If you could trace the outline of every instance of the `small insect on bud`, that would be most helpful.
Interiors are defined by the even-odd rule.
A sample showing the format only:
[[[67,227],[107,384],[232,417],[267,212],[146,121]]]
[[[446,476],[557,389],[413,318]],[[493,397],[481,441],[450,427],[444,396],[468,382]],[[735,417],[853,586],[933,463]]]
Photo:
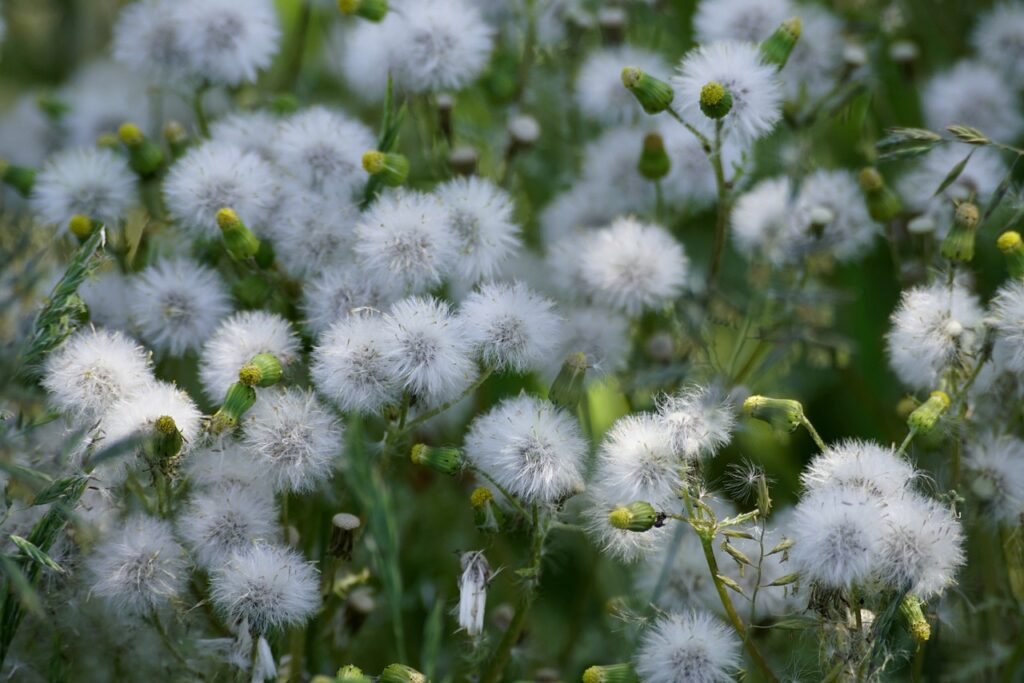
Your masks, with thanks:
[[[369,679],[360,668],[353,665],[346,665],[339,668],[334,679],[334,683],[368,683]]]
[[[219,210],[216,215],[217,223],[221,230],[226,248],[231,257],[237,260],[244,260],[255,257],[260,249],[260,240],[247,228],[238,215],[233,209],[225,207]]]
[[[873,220],[884,223],[889,221],[899,214],[902,209],[902,204],[899,198],[886,184],[882,175],[874,167],[865,167],[860,172],[858,177],[860,185],[865,194],[867,207],[870,215]]]
[[[592,666],[585,670],[582,676],[582,683],[633,683],[637,679],[634,671],[631,665],[627,663],[614,664],[599,666]]]
[[[707,83],[702,87],[699,98],[699,105],[702,112],[709,118],[715,120],[719,120],[725,117],[731,110],[733,103],[733,99],[727,88],[720,83],[713,81]]]
[[[362,164],[365,171],[372,176],[378,177],[383,184],[392,187],[398,187],[407,179],[409,172],[409,161],[405,156],[395,153],[387,153],[374,150],[363,153]]]
[[[931,431],[940,418],[950,406],[950,398],[944,391],[934,391],[927,400],[914,410],[908,417],[907,421],[909,428],[918,434],[924,435]]]
[[[756,395],[747,398],[743,404],[744,412],[751,417],[768,423],[778,430],[788,432],[796,430],[804,421],[804,415],[802,405],[797,401],[789,399],[779,399]]]
[[[621,73],[621,79],[623,84],[634,96],[647,114],[657,114],[668,109],[674,98],[674,90],[669,84],[650,75],[635,67],[625,67]]]
[[[551,402],[570,411],[575,411],[583,397],[585,373],[588,367],[588,363],[586,355],[580,351],[569,355],[562,365],[560,370],[550,388],[548,397]]]
[[[492,575],[491,568],[482,551],[465,552],[460,559],[462,573],[458,582],[460,594],[458,619],[460,628],[464,629],[470,637],[477,638],[483,631],[486,602],[486,590]]]
[[[667,176],[671,168],[671,161],[665,149],[663,139],[660,134],[651,132],[645,135],[638,165],[638,169],[641,175],[650,180],[655,181]]]
[[[330,555],[347,561],[351,558],[356,535],[361,525],[360,519],[353,514],[341,512],[332,516],[331,536],[328,547],[328,551]]]
[[[400,664],[391,664],[384,669],[378,678],[378,683],[426,683],[426,677],[420,672],[408,666]]]
[[[0,159],[0,177],[2,177],[3,182],[24,197],[28,197],[31,193],[35,182],[36,171],[30,168],[11,164],[6,159]]]
[[[665,515],[656,511],[650,503],[642,502],[635,502],[625,506],[621,506],[612,510],[608,515],[609,524],[614,528],[636,532],[645,532],[652,528],[661,526],[664,522]]]
[[[765,64],[774,65],[780,70],[785,66],[801,34],[801,20],[797,17],[793,17],[782,22],[772,34],[760,44],[760,51],[762,60]]]
[[[124,123],[119,127],[118,134],[120,141],[127,147],[129,154],[129,163],[132,169],[142,177],[149,177],[155,174],[161,167],[164,161],[164,154],[160,146],[148,139],[137,125],[130,123]]]
[[[478,159],[477,151],[472,147],[463,145],[456,147],[449,152],[448,161],[449,165],[454,172],[460,175],[466,176],[473,175],[476,171]]]
[[[922,604],[919,598],[909,594],[904,597],[900,605],[900,614],[912,638],[919,643],[924,642],[929,640],[931,631],[930,626],[922,611]]]
[[[474,522],[479,531],[487,533],[499,533],[504,523],[505,515],[501,508],[497,505],[490,490],[484,487],[477,487],[470,496],[470,502],[474,512]]]
[[[237,381],[229,387],[223,404],[211,420],[211,430],[215,434],[234,428],[249,409],[256,403],[256,390],[251,386]]]
[[[453,475],[461,470],[464,462],[460,449],[453,447],[431,447],[424,444],[416,444],[411,450],[411,460],[415,464],[427,467],[444,474]]]
[[[374,22],[379,22],[385,17],[388,11],[388,5],[387,0],[338,0],[338,6],[341,12],[345,14],[353,14]]]
[[[968,262],[973,259],[975,248],[975,238],[980,216],[979,209],[975,204],[968,202],[961,202],[955,208],[953,226],[943,242],[940,250],[943,257],[956,262]]]
[[[1000,235],[997,241],[997,246],[1004,255],[1010,276],[1014,278],[1024,278],[1024,244],[1019,233],[1015,231],[1006,231]]]

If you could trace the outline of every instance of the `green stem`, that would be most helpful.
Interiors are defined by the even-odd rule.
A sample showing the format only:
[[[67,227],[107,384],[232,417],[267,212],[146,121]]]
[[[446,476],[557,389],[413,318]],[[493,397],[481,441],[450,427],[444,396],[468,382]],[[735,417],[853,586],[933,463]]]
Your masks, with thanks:
[[[305,53],[312,12],[312,0],[302,0],[294,48],[286,77],[284,81],[284,90],[295,91],[300,76]]]
[[[900,457],[904,456],[906,451],[916,434],[916,430],[911,429],[908,433],[904,440],[901,444],[896,453],[896,457]]]
[[[201,671],[192,667],[183,653],[182,653],[168,633],[157,615],[154,615],[147,619],[156,631],[165,647],[168,651],[188,672],[192,676],[203,680],[207,680],[205,674]]]
[[[805,415],[801,417],[802,424],[808,432],[818,448],[823,452],[828,448],[809,420]]]
[[[208,139],[210,135],[208,122],[203,103],[203,97],[209,86],[205,83],[198,86],[195,90],[193,98],[193,110],[201,136]]]
[[[717,192],[717,209],[713,251],[707,279],[707,289],[709,296],[714,286],[719,272],[727,236],[728,220],[731,209],[731,201],[729,195],[729,188],[725,178],[721,152],[722,124],[721,120],[717,120],[715,129],[714,146],[710,157],[714,168]]]
[[[523,507],[521,503],[490,475],[485,470],[473,468],[473,471],[480,475],[493,485],[523,517],[525,521],[531,518],[530,513]]]
[[[698,533],[710,573],[720,600],[729,620],[742,640],[749,655],[761,673],[764,679],[772,683],[778,683],[778,680],[771,670],[766,661],[748,634],[747,629],[739,617],[729,596],[725,585],[720,579],[719,570],[712,546],[712,539],[709,535]]]
[[[670,106],[667,110],[669,114],[681,124],[698,139],[701,144],[705,154],[710,155],[712,152],[712,147],[708,138],[680,116],[676,110]]]
[[[396,433],[396,438],[401,436],[411,431],[424,422],[437,415],[444,412],[471,394],[485,382],[493,372],[493,368],[489,368],[482,372],[476,381],[468,387],[457,397],[419,415],[408,423]]]

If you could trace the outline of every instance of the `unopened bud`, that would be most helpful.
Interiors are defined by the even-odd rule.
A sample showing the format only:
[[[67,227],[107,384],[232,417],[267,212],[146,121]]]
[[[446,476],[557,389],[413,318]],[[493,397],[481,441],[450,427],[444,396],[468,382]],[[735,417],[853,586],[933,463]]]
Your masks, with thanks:
[[[151,176],[157,172],[163,164],[164,160],[163,150],[156,144],[147,138],[137,125],[130,123],[123,123],[118,130],[118,136],[121,142],[128,148],[129,156],[129,163],[132,169],[142,177]]]
[[[797,17],[793,17],[782,22],[772,34],[760,44],[760,50],[762,61],[766,64],[774,65],[780,70],[785,66],[801,34],[801,20]]]
[[[621,79],[623,84],[634,96],[647,114],[657,114],[668,109],[674,98],[674,90],[669,84],[646,73],[636,67],[625,67],[621,73]]]
[[[386,185],[392,187],[400,186],[407,179],[409,172],[409,161],[405,156],[395,153],[387,153],[374,150],[366,152],[361,159],[364,170],[372,176],[378,177]]]
[[[909,415],[907,422],[910,429],[919,434],[923,435],[931,431],[939,419],[950,406],[950,398],[944,391],[934,391],[927,400],[918,407]]]
[[[699,102],[701,111],[709,118],[715,120],[719,120],[725,117],[731,110],[733,103],[733,99],[727,88],[714,80],[705,84],[700,91]]]
[[[408,666],[400,664],[391,664],[384,669],[378,679],[378,683],[426,683],[426,677],[420,672]]]
[[[4,159],[0,159],[0,177],[2,177],[3,182],[24,197],[28,197],[31,193],[34,186],[36,171],[30,168],[11,164]]]
[[[582,683],[632,683],[637,680],[636,674],[633,670],[631,665],[627,663],[614,664],[599,666],[592,666],[585,670],[582,676]]]
[[[416,444],[411,450],[411,460],[415,464],[427,467],[444,474],[453,475],[461,470],[464,462],[460,449],[453,447],[431,447],[424,444]]]
[[[448,163],[454,172],[464,176],[473,175],[476,170],[478,159],[478,155],[475,149],[469,146],[459,146],[451,150],[448,157]]]
[[[224,402],[211,421],[211,430],[216,434],[234,428],[245,414],[254,404],[256,400],[256,392],[252,386],[236,382],[231,385],[226,394]]]
[[[366,676],[361,669],[353,665],[345,665],[337,670],[334,683],[369,683],[370,679]]]
[[[1015,231],[1007,231],[1000,235],[997,241],[997,246],[1004,255],[1010,276],[1014,278],[1024,278],[1024,244],[1019,233]]]
[[[535,117],[527,114],[523,114],[515,117],[508,123],[508,131],[512,144],[521,149],[532,147],[539,139],[541,132],[540,124]]]
[[[549,401],[570,411],[575,411],[583,397],[585,373],[588,367],[587,358],[584,353],[580,352],[569,355],[549,389]]]
[[[804,415],[802,405],[797,400],[772,398],[758,395],[747,397],[743,404],[744,412],[751,417],[768,423],[780,431],[791,432],[797,429],[804,421]]]
[[[338,0],[338,6],[341,12],[347,14],[353,14],[374,22],[379,22],[385,17],[388,11],[388,5],[387,0]]]
[[[924,235],[934,232],[936,227],[934,219],[926,214],[914,218],[907,223],[907,230],[912,234]]]
[[[923,613],[921,600],[913,595],[907,594],[903,599],[900,605],[900,614],[913,640],[919,643],[924,642],[930,639],[931,628]]]
[[[638,165],[638,169],[641,175],[650,180],[655,181],[667,176],[671,168],[671,161],[665,149],[662,136],[658,133],[649,133],[644,137],[643,145]]]
[[[663,524],[665,517],[654,508],[649,502],[635,502],[625,506],[621,506],[612,510],[608,515],[609,524],[614,528],[636,532],[645,532],[652,528]]]
[[[244,260],[255,257],[260,249],[260,240],[248,229],[234,210],[225,207],[219,210],[216,215],[217,223],[221,230],[225,246],[232,258],[239,260]]]
[[[868,211],[872,219],[878,222],[886,223],[899,214],[902,209],[902,204],[899,198],[887,185],[882,175],[875,168],[867,167],[860,171],[858,178],[861,187],[865,194]]]
[[[968,202],[962,202],[955,207],[953,226],[943,242],[940,250],[943,257],[952,261],[963,262],[970,262],[974,257],[976,230],[980,217],[979,209],[975,204]]]
[[[157,418],[154,423],[153,430],[149,445],[151,453],[156,465],[165,476],[171,477],[175,476],[177,469],[178,457],[184,444],[184,439],[173,418],[167,414]]]
[[[625,37],[625,32],[627,20],[627,16],[624,8],[611,6],[612,7],[602,7],[598,12],[597,21],[603,40],[606,45],[618,45],[622,43]]]

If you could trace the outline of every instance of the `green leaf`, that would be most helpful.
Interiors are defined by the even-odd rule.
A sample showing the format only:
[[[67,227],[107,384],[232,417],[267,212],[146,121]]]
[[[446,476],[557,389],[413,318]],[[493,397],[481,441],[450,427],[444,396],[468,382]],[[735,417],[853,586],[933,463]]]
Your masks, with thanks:
[[[973,149],[968,155],[954,166],[949,172],[943,180],[932,196],[934,197],[939,195],[951,185],[961,174],[973,154]]]
[[[147,435],[141,433],[137,433],[122,438],[105,447],[88,457],[85,464],[86,471],[92,471],[100,464],[119,457],[129,454],[133,452],[146,441]]]
[[[126,217],[124,231],[128,249],[125,257],[126,263],[130,266],[133,262],[145,231],[150,222],[150,217],[147,211],[140,207],[136,207],[128,212]]]
[[[427,680],[431,681],[435,679],[435,674],[442,644],[444,627],[444,600],[438,599],[434,603],[424,625],[423,636],[423,649],[421,659],[421,669]]]
[[[983,225],[989,218],[1002,201],[1010,187],[1015,168],[1021,156],[1017,155],[1014,159],[1008,171],[991,197],[985,209],[979,225]]]
[[[10,539],[28,558],[42,567],[60,573],[65,573],[64,569],[48,555],[28,540],[16,535],[11,535]]]
[[[894,127],[887,130],[887,136],[880,141],[877,146],[880,148],[887,146],[902,144],[910,141],[933,142],[940,142],[942,139],[941,135],[933,131],[927,129],[910,127]]]
[[[755,540],[755,536],[748,532],[730,529],[726,529],[721,532],[724,536],[731,538],[738,538],[750,540]]]
[[[800,630],[816,628],[820,625],[818,619],[812,617],[791,616],[775,622],[771,624],[770,628],[776,628],[786,630]]]
[[[31,505],[35,506],[44,505],[52,502],[63,496],[73,487],[81,483],[84,477],[80,476],[69,476],[54,481],[48,486],[36,494]]]
[[[23,609],[37,616],[44,616],[41,598],[17,562],[7,555],[0,555],[0,565],[12,595],[15,596]]]

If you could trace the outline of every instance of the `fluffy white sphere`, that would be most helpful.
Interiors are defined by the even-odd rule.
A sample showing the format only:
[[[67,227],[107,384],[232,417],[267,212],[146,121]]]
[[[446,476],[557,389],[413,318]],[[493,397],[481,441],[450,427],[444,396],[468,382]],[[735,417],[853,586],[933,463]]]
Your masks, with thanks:
[[[188,506],[180,515],[178,524],[181,535],[198,565],[208,568],[220,565],[235,551],[242,550],[258,541],[272,541],[277,529],[277,514],[272,497],[261,491],[237,485],[228,485],[197,492],[190,500]]]
[[[520,282],[508,283],[493,283],[483,285],[462,303],[459,315],[466,338],[475,349],[486,366],[523,372],[544,367],[552,361],[560,342],[560,320],[554,311],[554,303],[538,295]]]
[[[363,153],[376,148],[376,137],[364,124],[338,111],[334,111],[321,106],[314,106],[295,113],[281,123],[272,145],[276,162],[303,186],[320,194],[328,189],[342,197],[353,194],[364,185],[368,177],[362,167],[361,161]]]
[[[344,411],[371,413],[398,399],[399,393],[392,362],[387,354],[391,341],[390,331],[382,317],[361,311],[338,320],[322,335],[314,352],[311,374],[317,389],[326,397]]]
[[[189,71],[194,79],[231,86],[255,81],[259,72],[269,66],[278,49],[281,33],[274,3],[270,0],[177,0],[172,7],[172,20],[180,23],[185,28],[180,35],[181,48],[187,57]]]
[[[458,245],[455,269],[460,278],[469,283],[491,278],[497,273],[504,261],[514,254],[521,245],[519,227],[513,220],[513,203],[507,192],[488,180],[473,176],[454,179],[440,185],[435,192],[447,212],[446,222],[449,232],[455,236]]]
[[[58,153],[49,159],[40,171],[35,181],[30,201],[33,209],[41,221],[64,228],[73,215],[81,214],[115,228],[136,197],[136,179],[123,158],[106,149],[72,148]]]
[[[222,401],[229,387],[238,380],[239,370],[257,354],[268,353],[274,355],[285,368],[297,359],[299,350],[298,340],[288,321],[278,315],[262,311],[244,311],[235,314],[223,321],[203,347],[200,357],[199,371],[204,391],[210,400],[216,402]]]
[[[716,388],[696,385],[683,388],[679,393],[662,397],[658,404],[658,414],[661,421],[670,431],[673,449],[684,459],[690,461],[713,456],[719,449],[730,442],[735,425],[735,405]]]
[[[635,656],[634,666],[639,677],[646,683],[726,683],[732,680],[741,663],[740,652],[741,644],[735,633],[714,617],[704,612],[691,612],[686,614],[668,615],[660,618],[642,634],[640,644]]]

